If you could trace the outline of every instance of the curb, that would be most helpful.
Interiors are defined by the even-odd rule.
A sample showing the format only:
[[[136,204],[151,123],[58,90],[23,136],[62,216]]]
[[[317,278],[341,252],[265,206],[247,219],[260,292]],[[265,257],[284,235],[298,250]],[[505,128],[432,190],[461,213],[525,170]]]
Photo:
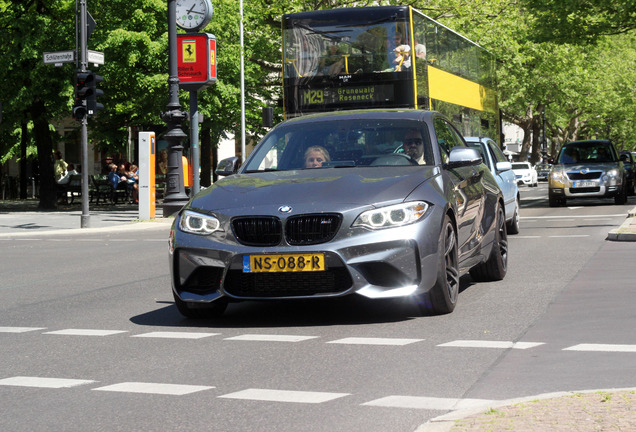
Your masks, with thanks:
[[[606,239],[612,241],[636,241],[636,208],[634,208],[628,212],[628,216],[625,222],[618,228],[611,230],[608,234]]]
[[[548,399],[555,399],[568,396],[601,392],[611,392],[636,391],[636,387],[630,388],[619,388],[573,391],[569,391],[546,393],[538,395],[497,401],[493,400],[481,405],[464,409],[460,409],[431,419],[417,428],[414,432],[448,432],[456,425],[456,421],[471,416],[482,414],[492,409],[524,403]]]

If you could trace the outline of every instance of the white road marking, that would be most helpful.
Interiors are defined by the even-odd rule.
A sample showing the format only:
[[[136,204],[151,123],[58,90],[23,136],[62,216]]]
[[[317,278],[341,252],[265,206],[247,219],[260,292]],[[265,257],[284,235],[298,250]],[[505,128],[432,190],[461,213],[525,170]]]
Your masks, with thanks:
[[[221,398],[267,401],[278,402],[311,403],[315,404],[325,402],[350,395],[349,393],[310,392],[302,391],[274,390],[268,389],[249,389],[241,391],[219,396]]]
[[[570,222],[576,220],[573,218],[564,218],[560,219],[548,219],[547,222]]]
[[[397,408],[417,409],[438,410],[453,410],[464,409],[479,406],[483,406],[492,402],[491,400],[473,399],[464,399],[446,398],[428,397],[406,396],[393,395],[361,404],[367,406],[375,406]]]
[[[348,344],[371,345],[392,345],[401,346],[418,342],[425,340],[423,339],[417,339],[395,338],[372,338],[352,337],[348,337],[350,338],[345,338],[328,342],[326,343],[333,344]]]
[[[248,341],[261,341],[284,342],[298,342],[316,338],[319,338],[316,336],[284,335],[263,334],[247,334],[243,335],[233,337],[223,339],[225,340]]]
[[[125,333],[128,331],[108,330],[103,330],[81,329],[67,329],[63,330],[48,332],[43,333],[45,334],[62,335],[85,336],[108,336],[121,333]]]
[[[565,351],[581,351],[604,352],[636,352],[636,345],[618,344],[579,344],[563,349]]]
[[[511,349],[528,349],[545,344],[543,343],[521,342],[499,341],[471,340],[458,340],[437,345],[439,347],[456,347],[479,348],[488,348]]]
[[[216,388],[211,386],[185,385],[154,383],[132,382],[125,382],[117,384],[91,389],[98,391],[108,391],[115,392],[136,393],[157,394],[166,395],[174,395],[179,396]]]
[[[521,235],[515,235],[510,238],[519,239],[534,239],[541,238],[541,236],[531,236],[525,235],[527,236]]]
[[[621,214],[617,214],[597,215],[575,215],[557,216],[553,215],[525,217],[521,217],[522,220],[527,219],[566,219],[575,218],[573,219],[580,218],[596,218],[594,217],[606,218],[625,217],[628,215],[625,213]]]
[[[553,236],[549,236],[549,238],[579,238],[590,237],[590,235],[551,235]]]
[[[24,327],[0,327],[0,333],[23,333],[33,331],[41,330],[45,330],[46,328]]]
[[[212,336],[220,335],[220,333],[212,333],[190,332],[151,332],[137,335],[133,335],[132,337],[147,338],[161,338],[184,339],[199,339]]]
[[[92,380],[65,379],[61,378],[28,377],[24,376],[18,376],[0,380],[0,385],[13,386],[47,388],[69,388],[92,383],[97,382]]]

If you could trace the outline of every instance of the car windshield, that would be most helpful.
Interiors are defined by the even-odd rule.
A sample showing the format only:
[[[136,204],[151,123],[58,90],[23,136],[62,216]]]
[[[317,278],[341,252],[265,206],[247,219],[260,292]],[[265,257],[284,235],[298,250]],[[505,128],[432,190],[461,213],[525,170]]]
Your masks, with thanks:
[[[577,143],[564,146],[559,155],[558,161],[563,164],[594,163],[617,162],[617,157],[612,146],[606,143],[592,142],[585,142],[581,143]]]
[[[271,131],[257,147],[246,163],[243,172],[277,171],[319,168],[324,169],[346,167],[400,165],[407,166],[433,164],[434,160],[425,123],[411,120],[375,119],[348,120],[292,123],[282,125]]]
[[[476,142],[471,142],[467,141],[467,145],[472,148],[473,148],[479,152],[481,157],[484,162],[487,161],[486,155],[484,150],[485,150],[481,144]]]
[[[512,163],[512,168],[513,170],[517,170],[530,169],[530,165],[527,163]]]

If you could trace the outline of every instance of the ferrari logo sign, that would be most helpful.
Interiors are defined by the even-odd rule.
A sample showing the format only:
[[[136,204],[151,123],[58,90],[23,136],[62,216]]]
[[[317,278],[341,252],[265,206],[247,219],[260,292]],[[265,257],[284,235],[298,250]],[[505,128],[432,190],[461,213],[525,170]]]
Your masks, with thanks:
[[[196,63],[196,40],[187,40],[183,39],[182,42],[182,57],[184,63]]]
[[[214,35],[205,33],[195,34],[177,34],[178,47],[177,52],[178,75],[180,88],[191,91],[197,91],[203,89],[216,82],[216,41]]]

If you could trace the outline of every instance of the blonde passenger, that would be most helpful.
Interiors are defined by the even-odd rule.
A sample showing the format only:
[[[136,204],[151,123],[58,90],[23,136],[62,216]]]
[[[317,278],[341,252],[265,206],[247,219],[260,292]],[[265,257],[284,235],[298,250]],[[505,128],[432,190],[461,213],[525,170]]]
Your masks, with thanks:
[[[324,147],[320,146],[312,146],[307,149],[305,153],[305,168],[312,168],[321,167],[324,162],[330,161],[330,157],[328,151]]]

